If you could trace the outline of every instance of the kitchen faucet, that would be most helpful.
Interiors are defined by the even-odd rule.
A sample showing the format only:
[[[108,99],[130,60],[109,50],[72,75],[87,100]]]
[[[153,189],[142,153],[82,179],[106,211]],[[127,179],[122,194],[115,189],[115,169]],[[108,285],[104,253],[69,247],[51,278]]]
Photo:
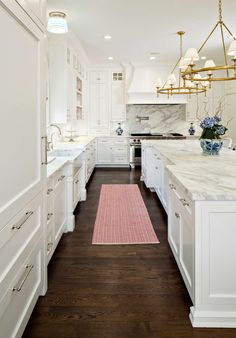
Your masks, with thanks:
[[[49,151],[53,149],[53,135],[58,134],[57,132],[52,132],[50,137],[50,141],[47,141],[47,151]],[[58,130],[59,134],[60,137],[62,134],[62,132],[59,126],[55,124],[50,124],[50,127],[54,127]]]

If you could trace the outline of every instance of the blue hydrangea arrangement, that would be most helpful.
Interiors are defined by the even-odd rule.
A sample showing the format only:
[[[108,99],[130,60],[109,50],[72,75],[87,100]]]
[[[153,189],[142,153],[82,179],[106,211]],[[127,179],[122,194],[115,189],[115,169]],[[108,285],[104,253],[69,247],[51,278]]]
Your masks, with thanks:
[[[221,119],[219,116],[216,115],[212,117],[207,116],[201,121],[200,126],[203,130],[200,139],[220,139],[222,135],[224,135],[228,129],[220,123]]]

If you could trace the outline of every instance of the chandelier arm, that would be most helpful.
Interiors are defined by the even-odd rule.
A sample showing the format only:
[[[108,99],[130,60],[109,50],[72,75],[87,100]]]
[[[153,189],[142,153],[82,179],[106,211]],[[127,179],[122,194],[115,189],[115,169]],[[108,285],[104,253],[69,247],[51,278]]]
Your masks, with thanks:
[[[198,52],[199,54],[209,39],[217,28],[220,23],[220,22],[219,20],[215,26],[206,39],[200,48],[199,48]]]
[[[175,65],[172,70],[171,73],[173,73],[178,65],[181,59],[181,57],[180,57]],[[163,89],[167,83],[167,79],[166,81],[162,87]]]
[[[222,24],[224,27],[233,38],[235,40],[236,40],[235,36],[233,34],[229,29],[223,21]]]
[[[222,24],[220,24],[221,36],[223,46],[224,56],[225,66],[227,66],[227,57],[225,44],[224,37],[223,27]],[[229,71],[230,70],[226,69],[227,79],[229,76]]]

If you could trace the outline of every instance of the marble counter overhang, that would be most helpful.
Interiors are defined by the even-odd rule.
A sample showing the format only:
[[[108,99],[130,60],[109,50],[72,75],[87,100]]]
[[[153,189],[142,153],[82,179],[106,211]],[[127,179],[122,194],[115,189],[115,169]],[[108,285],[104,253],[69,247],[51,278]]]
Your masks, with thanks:
[[[203,155],[200,145],[198,140],[160,141],[146,140],[141,143],[145,146],[151,146],[157,149],[163,157],[167,159],[169,164],[165,167],[169,174],[180,186],[191,200],[224,201],[236,201],[236,152],[223,148],[219,156],[207,156]]]

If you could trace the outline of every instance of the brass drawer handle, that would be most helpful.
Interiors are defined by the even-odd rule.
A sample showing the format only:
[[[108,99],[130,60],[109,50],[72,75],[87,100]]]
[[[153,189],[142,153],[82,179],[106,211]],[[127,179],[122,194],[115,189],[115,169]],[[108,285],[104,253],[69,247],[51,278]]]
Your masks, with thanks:
[[[176,212],[175,211],[175,215],[178,220],[180,218],[180,214]]]
[[[169,186],[172,190],[176,190],[176,188],[173,184],[169,184]]]
[[[53,189],[51,188],[50,187],[47,191],[47,195],[49,195],[52,191],[53,193]]]
[[[15,291],[20,292],[28,277],[34,266],[35,265],[26,265],[26,267],[23,275],[20,282],[19,281],[18,285],[13,288],[13,292]]]
[[[17,224],[13,226],[12,225],[12,230],[20,230],[21,228],[31,216],[33,213],[33,211],[28,211],[30,212],[26,212],[24,217],[23,217],[19,223],[20,224]]]
[[[184,207],[185,206],[189,206],[189,204],[185,199],[181,198],[180,200]]]
[[[52,218],[53,214],[54,213],[48,213],[47,216],[47,221],[48,221]]]
[[[58,182],[62,181],[65,177],[65,175],[62,175],[59,179],[58,177]]]

